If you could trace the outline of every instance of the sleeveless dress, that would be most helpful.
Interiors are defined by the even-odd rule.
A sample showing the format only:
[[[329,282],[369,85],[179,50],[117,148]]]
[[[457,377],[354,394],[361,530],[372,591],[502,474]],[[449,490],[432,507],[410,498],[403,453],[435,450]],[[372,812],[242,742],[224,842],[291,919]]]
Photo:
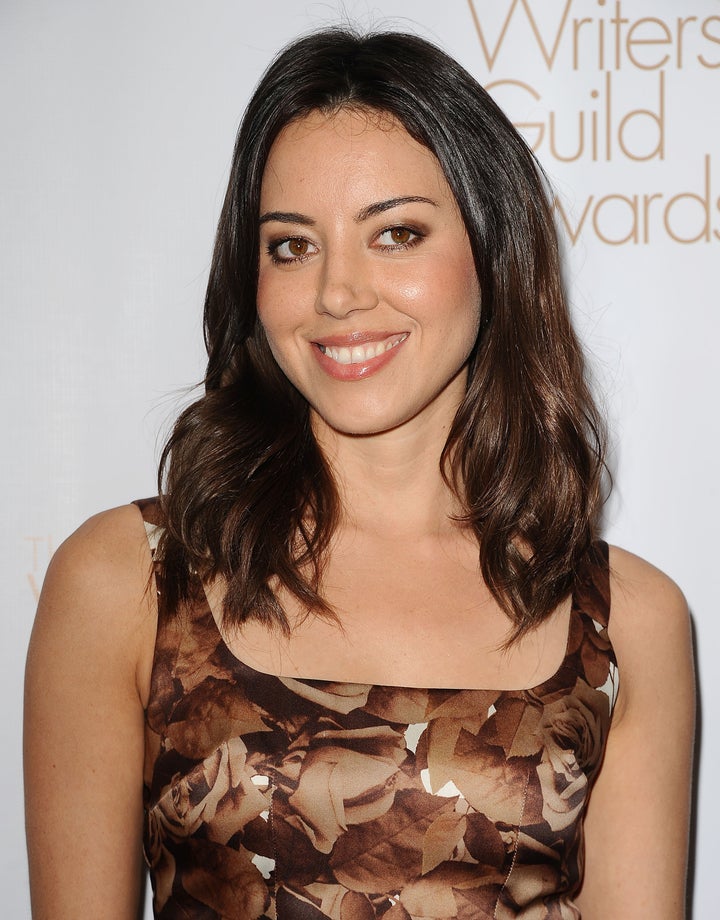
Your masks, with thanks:
[[[237,659],[225,644],[205,599],[178,615],[160,615],[146,720],[145,801],[145,855],[150,871],[157,920],[373,920],[521,918],[531,920],[581,917],[573,902],[583,876],[583,810],[602,759],[617,688],[616,661],[607,633],[610,600],[607,545],[596,543],[585,559],[574,590],[565,658],[553,676],[536,687],[521,690],[425,689],[282,678],[259,672]],[[156,499],[139,502],[152,547],[162,524]]]

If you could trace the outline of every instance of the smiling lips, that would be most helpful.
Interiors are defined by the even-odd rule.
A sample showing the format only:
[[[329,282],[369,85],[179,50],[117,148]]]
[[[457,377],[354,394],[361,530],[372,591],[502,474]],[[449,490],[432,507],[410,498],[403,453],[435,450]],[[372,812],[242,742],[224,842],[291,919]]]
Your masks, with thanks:
[[[343,380],[351,380],[364,378],[385,366],[394,355],[394,350],[408,338],[409,332],[393,333],[357,333],[345,336],[335,336],[314,342],[314,350],[321,367],[332,377]]]

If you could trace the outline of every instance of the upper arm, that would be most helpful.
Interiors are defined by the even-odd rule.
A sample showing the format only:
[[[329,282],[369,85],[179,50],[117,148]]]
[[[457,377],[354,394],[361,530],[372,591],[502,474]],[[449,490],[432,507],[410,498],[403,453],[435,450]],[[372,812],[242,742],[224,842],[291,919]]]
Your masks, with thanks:
[[[631,917],[635,920],[679,920],[684,917],[692,761],[695,715],[695,689],[689,616],[685,598],[673,582],[656,569],[631,554],[613,549],[611,556],[612,609],[609,632],[618,659],[620,690],[602,768],[592,793],[585,822],[586,856],[585,882],[578,902],[584,920],[604,920],[608,917]]]
[[[66,920],[89,917],[125,920],[136,917],[141,877],[142,790],[144,734],[143,696],[146,691],[156,616],[153,593],[147,590],[152,565],[138,509],[128,506],[92,518],[61,546],[52,561],[44,583],[29,648],[26,673],[24,746],[25,755],[26,819],[33,917]]]

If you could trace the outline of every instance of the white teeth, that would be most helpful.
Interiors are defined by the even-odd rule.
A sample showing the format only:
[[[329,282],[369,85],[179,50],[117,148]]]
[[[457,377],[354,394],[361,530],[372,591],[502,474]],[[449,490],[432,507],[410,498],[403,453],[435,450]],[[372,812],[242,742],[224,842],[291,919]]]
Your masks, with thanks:
[[[319,345],[320,350],[326,355],[339,364],[345,365],[361,363],[378,356],[395,347],[407,338],[407,333],[397,338],[393,338],[380,342],[369,343],[364,345],[356,345],[351,348]]]

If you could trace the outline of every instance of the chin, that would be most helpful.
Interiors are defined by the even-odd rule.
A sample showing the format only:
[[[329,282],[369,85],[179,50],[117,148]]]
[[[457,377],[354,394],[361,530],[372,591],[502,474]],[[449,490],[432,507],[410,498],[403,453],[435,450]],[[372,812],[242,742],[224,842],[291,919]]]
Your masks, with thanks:
[[[367,437],[383,434],[399,428],[411,419],[412,415],[399,417],[397,415],[389,416],[385,413],[355,413],[349,412],[341,417],[333,414],[323,414],[313,409],[314,422],[313,424],[316,431],[320,428],[324,427],[339,435],[351,437]]]

